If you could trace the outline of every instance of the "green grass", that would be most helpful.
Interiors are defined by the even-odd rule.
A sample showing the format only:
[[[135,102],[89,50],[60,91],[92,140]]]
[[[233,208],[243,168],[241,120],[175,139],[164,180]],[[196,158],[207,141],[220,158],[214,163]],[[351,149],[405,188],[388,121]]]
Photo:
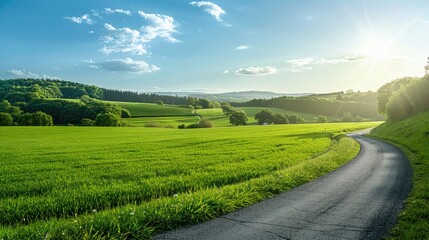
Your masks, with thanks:
[[[200,119],[196,116],[178,116],[176,117],[142,117],[123,119],[123,120],[128,126],[135,127],[144,127],[146,124],[151,123],[158,123],[160,127],[171,127],[177,128],[179,124],[183,124],[188,125],[194,123],[199,122]]]
[[[200,222],[240,208],[307,182],[336,168],[356,155],[359,149],[355,142],[347,138],[340,139],[333,136],[352,130],[371,127],[377,123],[335,123],[331,124],[315,124],[272,126],[262,127],[258,126],[187,130],[138,128],[68,127],[0,127],[0,190],[0,239],[103,239],[148,238],[156,232]]]
[[[194,115],[193,110],[175,105],[160,105],[148,103],[140,103],[126,102],[106,101],[102,101],[104,102],[116,104],[130,111],[132,117],[138,117],[171,116],[190,116]]]
[[[315,117],[319,116],[318,114],[314,114],[298,112],[294,111],[277,108],[273,108],[255,107],[240,107],[242,108],[237,108],[243,110],[244,110],[251,121],[252,123],[256,123],[257,121],[253,119],[256,114],[264,109],[267,109],[275,113],[290,114],[295,114],[300,116],[309,122],[313,122]],[[333,121],[337,119],[339,117],[333,116],[325,116],[329,119],[327,120]]]
[[[429,111],[396,123],[387,122],[381,125],[372,131],[371,135],[375,137],[387,140],[403,146],[403,149],[410,161],[413,171],[413,188],[406,202],[405,210],[400,214],[397,225],[391,231],[392,235],[391,239],[428,239],[429,235],[429,145]]]
[[[248,118],[248,125],[257,125],[257,120],[254,119],[255,114],[265,109],[269,109],[271,111],[275,113],[290,114],[295,114],[300,116],[309,122],[313,122],[315,117],[320,115],[291,111],[278,108],[251,107],[241,107],[236,109],[243,110],[246,114]],[[197,110],[197,114],[203,118],[207,118],[212,122],[215,127],[226,126],[230,126],[229,118],[223,114],[221,108],[216,108],[214,109],[203,109]],[[327,116],[330,121],[336,120],[337,118],[333,116]]]

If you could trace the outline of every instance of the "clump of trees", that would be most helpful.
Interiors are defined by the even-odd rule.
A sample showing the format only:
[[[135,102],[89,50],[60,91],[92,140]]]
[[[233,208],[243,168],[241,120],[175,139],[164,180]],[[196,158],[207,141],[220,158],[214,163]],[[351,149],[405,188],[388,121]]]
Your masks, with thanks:
[[[384,85],[377,91],[378,109],[380,113],[386,115],[390,120],[396,121],[404,119],[421,112],[429,111],[429,74],[427,74],[421,78],[402,78],[391,82]]]
[[[0,126],[11,126],[13,122],[13,119],[10,113],[2,112],[0,112]]]
[[[233,125],[235,126],[239,126],[243,125],[243,126],[247,125],[248,118],[247,117],[244,111],[233,111],[229,116],[229,122]]]
[[[294,114],[290,114],[274,113],[268,109],[265,109],[254,115],[255,120],[257,120],[259,125],[268,124],[290,124],[305,123],[305,120],[299,116]]]
[[[229,103],[222,103],[221,106],[223,114],[229,117],[229,123],[235,126],[243,126],[247,125],[248,117],[247,119],[246,113],[242,110],[234,109],[236,108],[232,107]]]
[[[120,126],[121,120],[121,119],[118,115],[111,113],[99,113],[95,119],[95,126],[107,126],[116,127]]]
[[[52,126],[53,124],[52,116],[50,116],[50,115],[40,111],[38,111],[34,113],[26,113],[22,115],[18,118],[18,125],[23,126]]]

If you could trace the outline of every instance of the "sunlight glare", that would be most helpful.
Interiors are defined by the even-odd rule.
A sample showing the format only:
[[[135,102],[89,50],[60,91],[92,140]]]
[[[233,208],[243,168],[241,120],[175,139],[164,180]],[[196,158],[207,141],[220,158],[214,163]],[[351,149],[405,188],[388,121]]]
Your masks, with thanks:
[[[357,55],[366,56],[369,60],[376,61],[384,61],[388,59],[389,51],[389,44],[388,42],[376,37],[372,36],[365,39],[363,44],[361,48],[357,51]]]

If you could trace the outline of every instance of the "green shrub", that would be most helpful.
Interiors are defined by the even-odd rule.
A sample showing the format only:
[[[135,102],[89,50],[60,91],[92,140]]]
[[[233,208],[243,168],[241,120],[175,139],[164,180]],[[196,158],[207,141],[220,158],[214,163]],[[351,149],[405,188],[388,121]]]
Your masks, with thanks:
[[[131,113],[126,109],[122,109],[121,112],[121,117],[124,118],[131,118]]]
[[[86,118],[85,118],[81,120],[81,125],[84,126],[94,126],[95,122],[96,121]]]
[[[112,126],[116,127],[120,125],[120,118],[116,115],[112,113],[100,113],[102,114],[98,114],[95,120],[95,125],[98,126]]]
[[[180,124],[178,127],[178,129],[185,129],[186,127],[186,125],[184,124]]]
[[[212,128],[213,126],[213,124],[207,119],[202,119],[198,124],[198,128]]]
[[[8,113],[0,112],[0,126],[11,126],[13,122],[13,119],[10,113]]]

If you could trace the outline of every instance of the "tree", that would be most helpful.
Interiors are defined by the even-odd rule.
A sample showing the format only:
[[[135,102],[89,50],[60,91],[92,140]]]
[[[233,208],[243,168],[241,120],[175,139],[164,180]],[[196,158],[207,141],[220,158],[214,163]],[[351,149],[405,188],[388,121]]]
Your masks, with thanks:
[[[158,105],[164,105],[164,102],[161,100],[157,100],[156,103]]]
[[[224,103],[226,104],[222,104],[222,106],[221,106],[223,114],[227,116],[231,115],[234,111],[234,108],[228,103]]]
[[[234,111],[229,117],[230,123],[235,126],[246,125],[247,125],[248,118],[247,118],[246,114],[242,111]]]
[[[10,113],[8,113],[0,112],[0,126],[11,126],[13,122],[13,119]]]
[[[429,56],[427,59],[427,63],[424,67],[426,75],[427,74],[429,74]]]
[[[198,102],[200,106],[204,109],[213,108],[213,107],[210,101],[206,99],[199,99]]]
[[[280,113],[276,114],[274,114],[273,119],[273,123],[276,124],[289,124],[289,120],[288,119],[284,114]]]
[[[32,114],[32,120],[33,126],[52,126],[53,124],[53,120],[51,115],[50,117],[50,115],[40,111],[36,111],[38,112]]]
[[[98,114],[95,120],[95,125],[98,126],[112,126],[116,127],[120,125],[120,118],[116,115],[112,113],[100,113],[102,114]]]
[[[316,121],[316,122],[320,123],[324,123],[328,122],[328,118],[326,116],[321,115],[317,116]]]
[[[259,112],[260,113],[255,114],[254,119],[257,120],[260,125],[265,124],[270,124],[274,122],[274,113],[271,111],[267,109],[265,109]]]
[[[122,109],[121,112],[121,117],[124,118],[131,118],[131,113],[126,109]]]
[[[26,113],[22,115],[18,118],[18,125],[25,126],[52,126],[53,124],[52,116],[50,116],[50,115],[40,111],[35,112],[37,113]]]
[[[83,118],[81,121],[81,125],[84,126],[94,126],[94,120],[92,120],[87,118]]]
[[[289,115],[287,116],[290,124],[294,124],[303,123],[305,122],[305,120],[299,116],[295,114],[291,114],[293,115]]]

